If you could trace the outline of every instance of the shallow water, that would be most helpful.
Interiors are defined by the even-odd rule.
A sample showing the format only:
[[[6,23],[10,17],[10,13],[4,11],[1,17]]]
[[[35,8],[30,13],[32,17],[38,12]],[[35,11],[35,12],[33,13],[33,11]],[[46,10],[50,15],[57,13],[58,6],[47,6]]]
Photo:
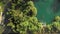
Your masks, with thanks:
[[[54,1],[56,5],[56,0],[40,0],[37,2],[35,2],[35,5],[38,11],[37,16],[38,19],[43,22],[47,22],[48,24],[51,23],[55,16],[60,15],[60,11],[59,10],[60,8],[58,8],[60,5],[57,3],[58,4],[56,10],[54,6],[55,6],[54,3]],[[54,10],[53,11],[53,9],[54,9]]]

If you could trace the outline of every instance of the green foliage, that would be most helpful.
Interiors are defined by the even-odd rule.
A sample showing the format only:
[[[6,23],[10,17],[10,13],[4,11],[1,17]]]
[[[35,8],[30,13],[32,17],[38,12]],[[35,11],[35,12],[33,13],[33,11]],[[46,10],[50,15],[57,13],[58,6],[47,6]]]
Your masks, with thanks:
[[[34,7],[34,5],[32,1],[29,1],[27,2],[23,0],[23,1],[20,1],[19,0],[15,3],[15,1],[13,2],[13,1],[10,1],[12,5],[12,9],[8,9],[10,11],[6,12],[6,15],[10,15],[11,17],[7,19],[9,20],[9,23],[7,24],[7,26],[11,26],[12,29],[13,29],[14,32],[19,32],[20,34],[28,34],[28,31],[31,31],[33,33],[34,31],[38,31],[39,30],[39,25],[38,24],[39,23],[36,17],[37,11],[36,8]],[[19,2],[19,3],[18,2]],[[25,2],[25,3],[24,3]]]
[[[46,25],[39,21],[36,16],[37,14],[37,9],[36,9],[32,0],[15,0],[11,1],[13,0],[8,0],[8,4],[10,1],[11,6],[7,7],[8,12],[7,10],[5,13],[5,17],[9,22],[6,24],[4,25],[11,26],[11,29],[15,32],[19,32],[21,34],[30,34],[28,33],[32,34],[39,33],[39,34],[43,32],[50,32],[55,31],[53,32],[60,31],[60,17],[58,16],[54,19],[57,21],[53,22],[51,23],[53,24],[50,24]],[[2,9],[3,8],[0,9],[1,11]],[[12,8],[9,8],[10,7]],[[9,16],[9,17],[8,18],[8,16]],[[45,25],[45,26],[44,27],[44,25]]]

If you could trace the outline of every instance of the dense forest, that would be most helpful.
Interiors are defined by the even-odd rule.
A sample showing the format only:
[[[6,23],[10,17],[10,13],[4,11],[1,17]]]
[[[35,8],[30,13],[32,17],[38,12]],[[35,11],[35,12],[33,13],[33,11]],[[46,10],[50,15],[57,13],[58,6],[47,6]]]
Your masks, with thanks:
[[[0,32],[1,30],[0,34],[53,34],[51,33],[56,34],[60,33],[60,16],[56,16],[52,22],[52,24],[47,24],[43,23],[39,20],[38,20],[36,16],[37,16],[37,11],[38,13],[37,9],[34,4],[34,3],[39,1],[36,0],[0,0],[0,30],[1,28]]]

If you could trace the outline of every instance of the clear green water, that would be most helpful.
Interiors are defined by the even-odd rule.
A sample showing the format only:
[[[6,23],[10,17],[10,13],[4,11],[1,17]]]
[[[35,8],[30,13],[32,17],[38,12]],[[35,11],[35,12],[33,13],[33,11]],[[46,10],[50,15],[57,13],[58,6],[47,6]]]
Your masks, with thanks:
[[[37,2],[35,2],[35,5],[38,11],[37,16],[38,19],[43,22],[51,23],[51,22],[54,18],[55,16],[60,15],[60,12],[54,13],[53,9],[52,11],[52,6],[54,2],[54,0],[41,0]]]

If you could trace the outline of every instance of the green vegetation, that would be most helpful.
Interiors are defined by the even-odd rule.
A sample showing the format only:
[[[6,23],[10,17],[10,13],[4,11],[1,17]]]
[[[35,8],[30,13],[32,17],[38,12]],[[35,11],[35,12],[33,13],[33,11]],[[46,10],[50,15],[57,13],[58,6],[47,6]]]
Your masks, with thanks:
[[[6,15],[10,15],[11,17],[7,20],[9,20],[9,24],[8,22],[7,26],[13,26],[10,28],[12,28],[14,32],[19,32],[21,34],[29,34],[30,31],[32,33],[36,31],[37,32],[39,28],[40,28],[38,23],[39,23],[36,17],[37,11],[35,7],[34,6],[33,2],[29,0],[27,1],[22,0],[22,1],[19,0],[13,3],[11,0],[12,4],[12,8],[11,11],[7,12]],[[9,10],[10,10],[10,9],[9,8]]]
[[[4,24],[5,26],[9,26],[10,27],[11,26],[11,28],[13,30],[14,33],[17,33],[18,32],[19,34],[44,34],[44,33],[48,33],[48,34],[50,33],[53,32],[53,33],[60,32],[60,27],[59,26],[60,26],[60,17],[58,16],[56,17],[54,22],[52,22],[52,24],[48,24],[48,25],[46,25],[41,22],[37,19],[36,15],[37,15],[37,9],[35,7],[34,4],[32,0],[14,0],[12,1],[12,0],[8,0],[8,3],[7,4],[11,4],[9,6],[7,6],[7,10],[9,10],[4,13],[5,14],[5,19],[7,19],[8,20],[8,23],[7,22],[4,22],[8,24]],[[5,2],[6,3],[6,2]],[[4,11],[5,11],[5,10]],[[9,16],[9,17],[8,16]]]

